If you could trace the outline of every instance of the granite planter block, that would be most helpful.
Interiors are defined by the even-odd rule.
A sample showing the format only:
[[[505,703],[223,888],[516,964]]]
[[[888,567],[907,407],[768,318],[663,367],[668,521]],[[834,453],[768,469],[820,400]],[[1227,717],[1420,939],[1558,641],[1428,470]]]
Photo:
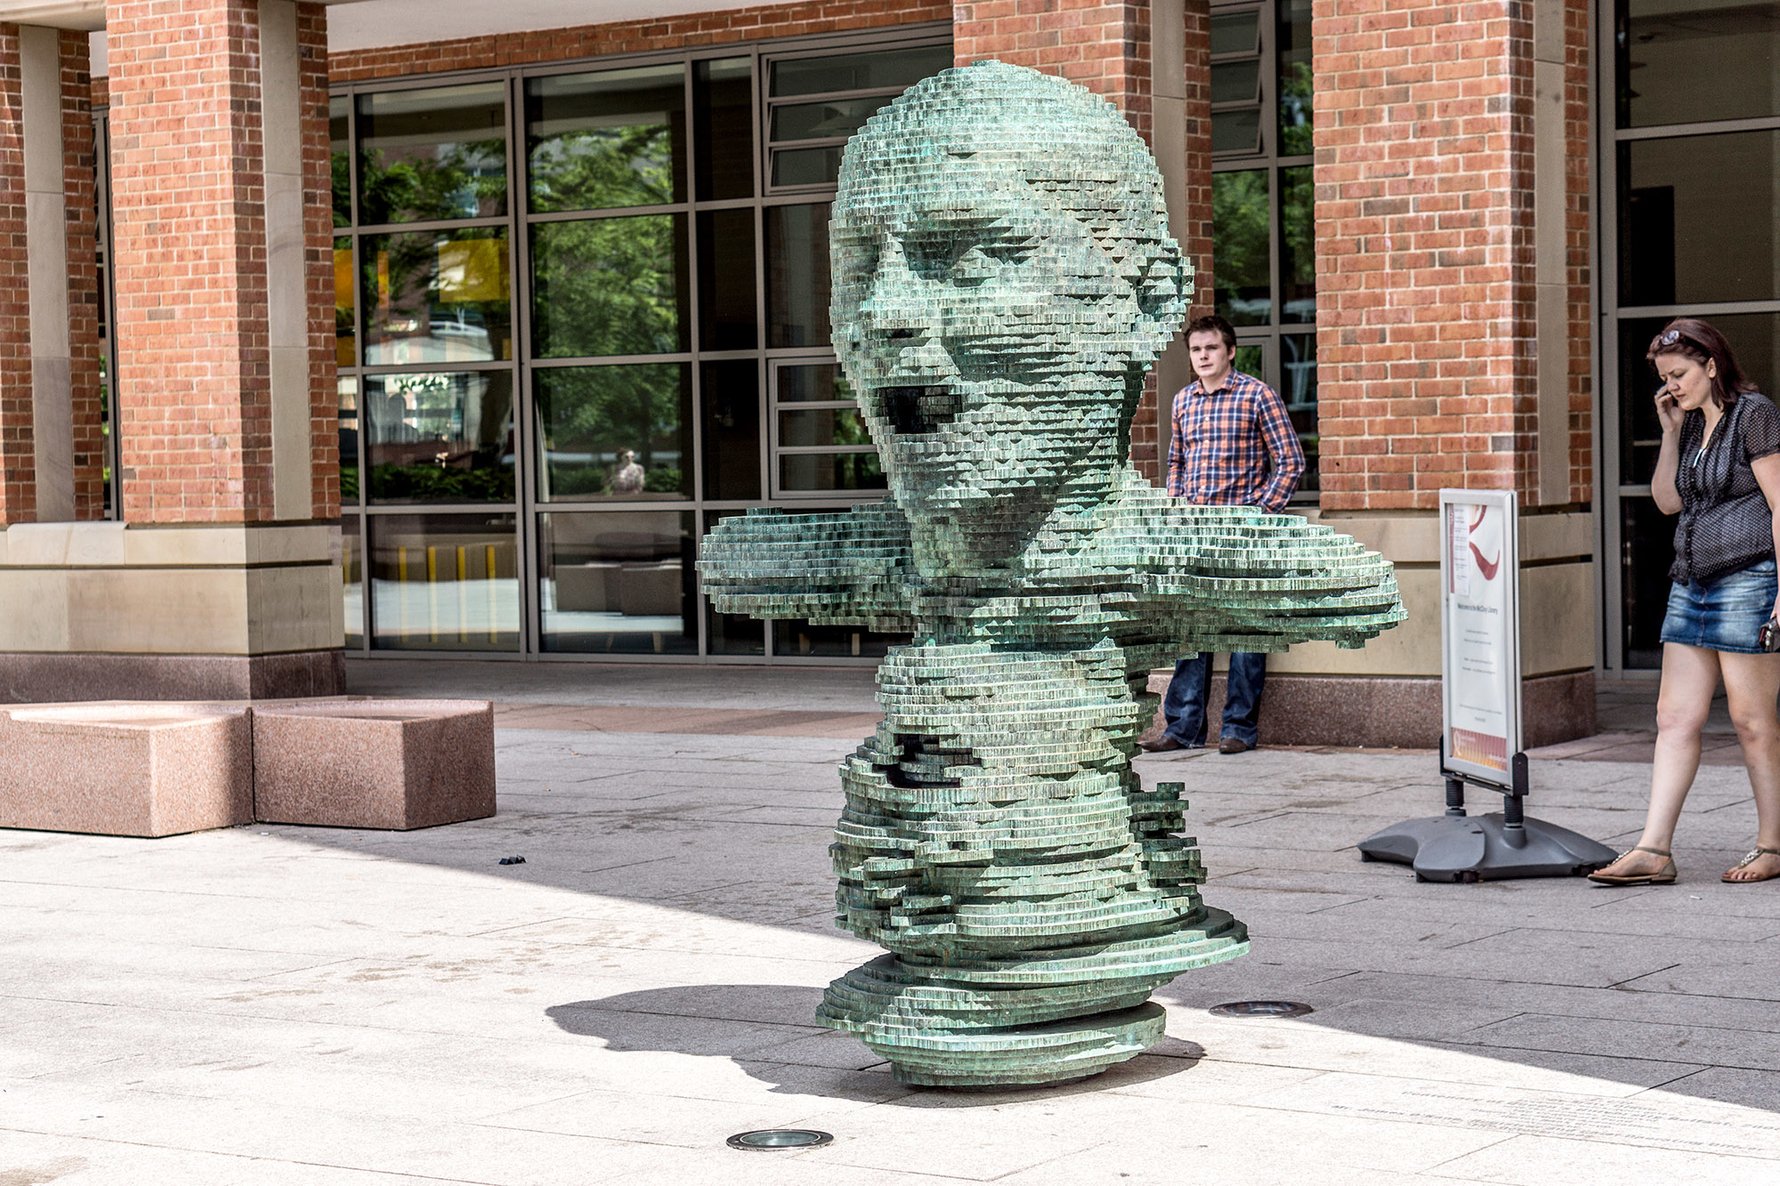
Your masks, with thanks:
[[[249,823],[253,818],[252,730],[246,710],[233,704],[96,703],[0,709],[0,827],[156,837]]]
[[[496,809],[492,704],[486,701],[340,699],[255,705],[252,717],[255,818],[262,822],[405,830],[492,816]]]

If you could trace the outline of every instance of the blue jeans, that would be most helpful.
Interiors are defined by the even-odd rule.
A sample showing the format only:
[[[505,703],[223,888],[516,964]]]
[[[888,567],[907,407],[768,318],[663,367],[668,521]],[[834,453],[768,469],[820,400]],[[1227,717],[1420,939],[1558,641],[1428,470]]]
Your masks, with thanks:
[[[1166,734],[1190,748],[1204,747],[1207,735],[1206,706],[1211,680],[1212,656],[1207,652],[1179,660],[1163,700]],[[1220,738],[1237,738],[1252,748],[1257,743],[1259,707],[1265,681],[1265,653],[1231,653]]]

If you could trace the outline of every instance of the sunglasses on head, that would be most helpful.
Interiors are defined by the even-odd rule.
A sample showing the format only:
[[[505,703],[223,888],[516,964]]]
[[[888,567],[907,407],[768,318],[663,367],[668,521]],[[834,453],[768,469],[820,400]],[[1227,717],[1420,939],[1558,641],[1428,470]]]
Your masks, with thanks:
[[[1651,352],[1656,352],[1662,349],[1672,347],[1680,343],[1684,343],[1697,349],[1706,349],[1696,341],[1676,328],[1668,328],[1662,332],[1653,340],[1650,348]]]

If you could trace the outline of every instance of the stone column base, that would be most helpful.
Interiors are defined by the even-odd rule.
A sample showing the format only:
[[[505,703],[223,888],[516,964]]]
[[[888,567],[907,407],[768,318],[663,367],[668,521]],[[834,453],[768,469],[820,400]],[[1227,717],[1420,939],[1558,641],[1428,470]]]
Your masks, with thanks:
[[[342,695],[345,689],[344,652],[340,649],[257,656],[62,654],[0,653],[0,703],[46,703],[97,700],[243,700],[297,698]]]
[[[1438,749],[1442,718],[1440,679],[1434,678],[1310,676],[1269,673],[1262,703],[1259,732],[1262,745],[1328,745]],[[1523,684],[1523,743],[1528,749],[1593,735],[1596,731],[1595,673],[1588,671],[1527,679]],[[1225,691],[1225,675],[1219,672],[1213,677],[1208,708],[1208,735],[1215,744]],[[1165,670],[1152,673],[1148,688],[1158,694],[1165,690],[1172,672]]]

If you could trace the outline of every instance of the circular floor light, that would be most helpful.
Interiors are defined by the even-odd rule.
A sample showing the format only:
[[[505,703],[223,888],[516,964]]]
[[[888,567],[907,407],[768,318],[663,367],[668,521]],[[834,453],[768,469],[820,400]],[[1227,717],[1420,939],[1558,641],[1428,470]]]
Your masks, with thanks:
[[[1313,1007],[1299,1002],[1258,1000],[1225,1003],[1214,1006],[1209,1011],[1213,1016],[1228,1017],[1298,1017],[1314,1012]]]
[[[817,1130],[799,1129],[780,1129],[776,1130],[756,1130],[730,1136],[726,1142],[732,1148],[748,1150],[770,1150],[811,1148],[830,1144],[834,1138],[831,1134]]]

